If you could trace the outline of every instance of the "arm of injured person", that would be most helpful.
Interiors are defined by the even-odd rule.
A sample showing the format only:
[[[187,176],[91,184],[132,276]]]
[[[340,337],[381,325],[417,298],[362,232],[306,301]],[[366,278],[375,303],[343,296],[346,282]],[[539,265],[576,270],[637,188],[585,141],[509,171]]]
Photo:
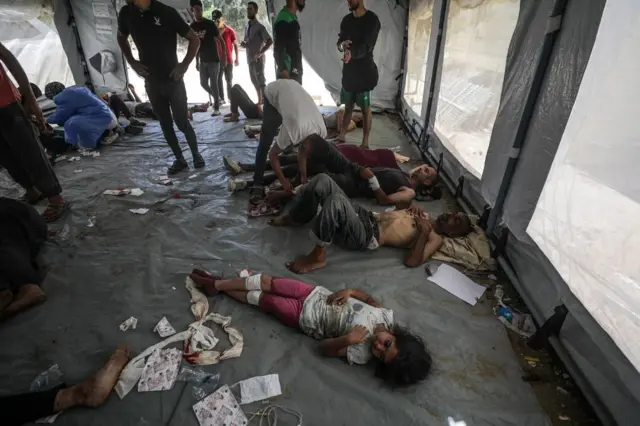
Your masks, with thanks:
[[[405,260],[405,266],[410,267],[416,267],[421,265],[434,255],[443,243],[443,238],[434,231],[428,219],[429,218],[421,217],[416,219],[419,234],[413,247]]]

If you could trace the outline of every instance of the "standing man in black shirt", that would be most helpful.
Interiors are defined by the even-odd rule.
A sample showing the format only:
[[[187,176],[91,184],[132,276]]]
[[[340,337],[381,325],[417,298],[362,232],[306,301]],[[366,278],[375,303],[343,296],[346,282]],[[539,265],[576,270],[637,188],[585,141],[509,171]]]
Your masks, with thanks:
[[[300,26],[297,17],[297,11],[302,12],[305,6],[305,0],[287,0],[286,4],[277,15],[274,21],[274,56],[277,68],[277,78],[290,78],[302,84],[302,60]]]
[[[200,79],[201,85],[214,99],[213,112],[212,116],[216,116],[220,115],[220,98],[218,80],[221,69],[221,59],[218,52],[216,40],[223,44],[224,42],[220,36],[216,23],[203,17],[203,4],[201,0],[191,0],[191,8],[195,18],[195,22],[191,23],[191,28],[195,31],[199,38],[201,43],[199,52],[196,58],[196,67],[200,74]]]
[[[195,132],[188,119],[187,96],[183,76],[198,52],[200,41],[197,35],[182,18],[176,10],[156,0],[127,0],[127,4],[120,10],[118,21],[118,43],[125,57],[133,69],[145,79],[145,87],[154,112],[160,122],[163,133],[176,158],[167,174],[172,175],[188,168],[173,127],[174,120],[179,130],[183,132],[191,151],[195,168],[205,167],[205,161],[199,153]],[[189,40],[188,52],[182,62],[178,62],[177,53],[177,34]],[[130,34],[139,51],[139,60],[134,59],[128,40]]]
[[[348,0],[350,13],[344,17],[341,23],[338,44],[339,51],[344,52],[344,59],[341,98],[341,102],[346,108],[343,118],[342,130],[336,142],[345,142],[346,132],[349,126],[355,103],[361,108],[363,115],[363,131],[362,148],[369,149],[369,137],[372,125],[371,92],[378,84],[378,69],[374,61],[373,53],[381,27],[379,19],[375,13],[365,8],[363,0]]]

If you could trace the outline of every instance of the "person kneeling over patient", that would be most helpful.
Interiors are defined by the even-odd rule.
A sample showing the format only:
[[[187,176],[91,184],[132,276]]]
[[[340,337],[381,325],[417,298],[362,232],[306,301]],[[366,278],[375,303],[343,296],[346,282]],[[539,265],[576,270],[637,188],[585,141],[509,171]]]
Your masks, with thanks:
[[[320,341],[319,350],[323,356],[345,358],[349,364],[366,364],[371,361],[376,363],[376,375],[392,387],[412,385],[426,378],[431,369],[432,359],[421,339],[395,323],[393,311],[384,308],[370,296],[359,290],[342,290],[334,293],[323,287],[310,285],[294,279],[273,277],[263,274],[254,275],[250,277],[224,280],[200,270],[195,270],[188,276],[211,297],[222,291],[237,301],[259,307],[262,311],[272,314],[284,324],[300,331]]]
[[[78,145],[87,148],[97,148],[99,143],[112,141],[115,131],[118,127],[117,119],[106,103],[92,93],[87,87],[77,86],[66,88],[61,82],[51,82],[46,85],[44,94],[56,104],[56,111],[48,118],[48,122],[64,127],[66,142],[74,146]]]
[[[364,251],[376,249],[381,246],[411,249],[405,260],[405,266],[416,267],[427,261],[442,245],[444,236],[453,238],[464,237],[472,231],[472,223],[468,216],[462,213],[452,214],[443,214],[433,221],[418,207],[414,205],[402,210],[378,213],[374,213],[351,201],[337,184],[327,174],[319,174],[310,180],[308,184],[299,188],[290,210],[284,215],[272,220],[270,224],[277,226],[292,226],[305,224],[315,219],[310,235],[316,246],[308,255],[299,257],[286,266],[295,273],[308,273],[326,266],[326,249],[334,241],[347,249]],[[318,214],[318,206],[322,208]]]

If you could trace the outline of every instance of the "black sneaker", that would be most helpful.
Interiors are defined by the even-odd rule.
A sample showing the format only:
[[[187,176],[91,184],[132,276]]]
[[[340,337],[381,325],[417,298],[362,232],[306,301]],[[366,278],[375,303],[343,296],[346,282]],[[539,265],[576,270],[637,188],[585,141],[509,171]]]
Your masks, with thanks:
[[[174,175],[186,169],[188,169],[188,164],[184,158],[182,158],[174,161],[174,162],[167,172],[167,175]]]
[[[130,125],[138,127],[144,127],[148,124],[135,118],[133,118],[129,120],[130,124]]]
[[[193,156],[194,167],[198,169],[206,167],[205,166],[205,161],[201,155],[199,154],[197,154]]]

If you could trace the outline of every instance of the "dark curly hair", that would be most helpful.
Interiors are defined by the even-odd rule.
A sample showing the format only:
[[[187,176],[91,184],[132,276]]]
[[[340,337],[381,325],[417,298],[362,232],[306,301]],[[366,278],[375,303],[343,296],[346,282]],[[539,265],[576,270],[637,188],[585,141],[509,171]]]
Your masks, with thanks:
[[[384,363],[378,359],[375,372],[376,377],[381,378],[384,382],[392,387],[403,387],[415,384],[426,379],[432,368],[432,358],[421,338],[411,333],[406,329],[399,326],[395,326],[392,332],[395,338],[395,343],[397,350],[397,355],[390,363]]]

